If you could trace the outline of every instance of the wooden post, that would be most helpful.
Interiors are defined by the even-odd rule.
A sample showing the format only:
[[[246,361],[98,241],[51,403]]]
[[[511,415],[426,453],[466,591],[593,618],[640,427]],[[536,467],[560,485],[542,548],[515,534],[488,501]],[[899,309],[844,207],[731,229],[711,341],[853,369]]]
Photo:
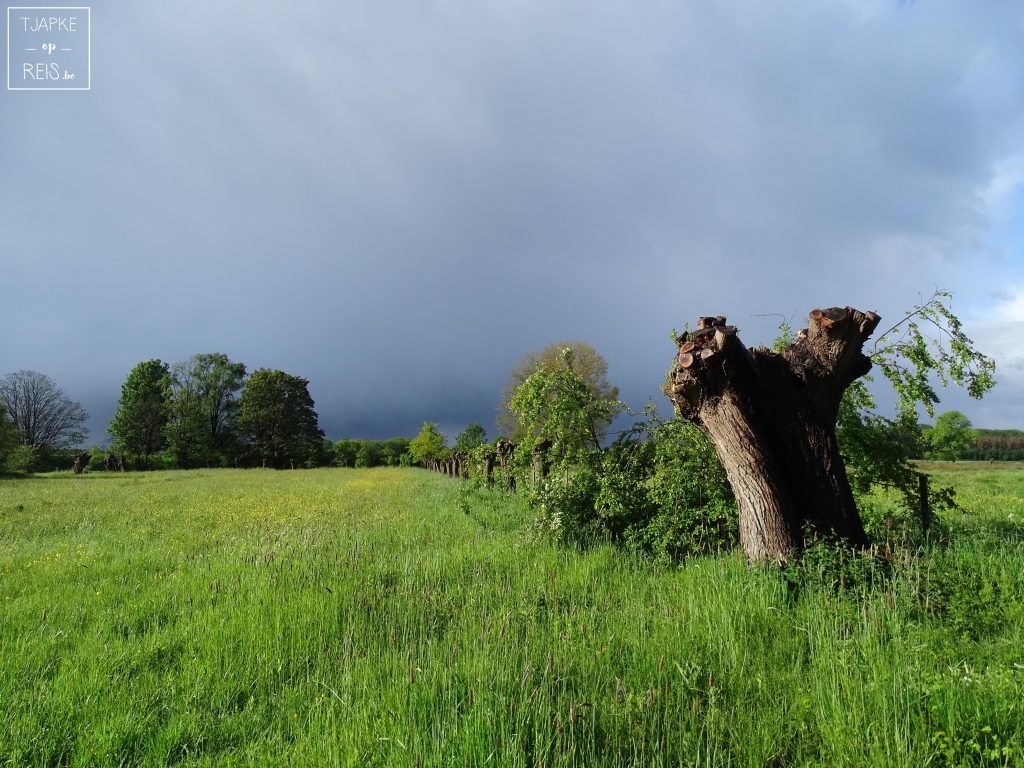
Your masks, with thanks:
[[[923,532],[927,533],[932,521],[932,512],[929,501],[929,484],[927,475],[923,474],[919,474],[919,511],[921,527]]]

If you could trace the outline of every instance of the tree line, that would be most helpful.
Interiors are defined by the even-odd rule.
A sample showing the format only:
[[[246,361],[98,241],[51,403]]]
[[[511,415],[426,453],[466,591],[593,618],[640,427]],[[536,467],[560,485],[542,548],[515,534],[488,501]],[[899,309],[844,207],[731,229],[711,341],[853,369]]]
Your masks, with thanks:
[[[117,408],[108,428],[112,452],[125,454],[137,469],[160,467],[266,466],[276,468],[303,466],[316,462],[323,438],[313,400],[308,391],[308,380],[279,370],[261,368],[248,375],[244,364],[232,361],[223,353],[197,354],[172,366],[156,358],[139,363],[128,374],[122,386]]]
[[[106,469],[154,469],[258,466],[275,468],[408,466],[425,460],[432,448],[405,436],[381,440],[350,439],[328,440],[321,429],[307,379],[278,370],[262,368],[248,374],[246,366],[221,353],[203,353],[172,365],[158,359],[141,362],[130,370],[121,387],[117,408],[108,428],[111,441],[108,448],[92,447],[82,454],[88,412],[47,375],[27,369],[8,374],[0,382],[0,470],[25,473],[87,467],[95,471]],[[486,430],[474,422],[456,442],[463,448],[482,442]],[[444,437],[431,425],[440,439],[440,449],[446,449]]]
[[[445,460],[452,452],[467,454],[486,442],[486,429],[472,422],[450,448],[435,423],[426,422],[416,438],[398,437],[386,440],[341,439],[335,442],[323,438],[306,378],[263,368],[248,376],[245,366],[220,353],[199,354],[171,366],[157,359],[140,363],[128,373],[109,432],[113,440],[109,449],[91,448],[88,462],[93,470],[111,467],[111,453],[135,468],[178,468],[238,466],[302,467],[323,466],[360,467],[422,465]],[[85,438],[86,410],[47,375],[22,369],[0,380],[0,468],[26,472],[69,467]],[[593,346],[581,341],[562,341],[525,355],[510,371],[497,418],[503,436],[519,441],[524,435],[523,416],[512,408],[513,399],[540,385],[524,386],[539,367],[552,371],[570,368],[592,400],[586,407],[596,411],[585,418],[584,438],[590,448],[599,448],[616,407],[618,389],[607,381],[607,362]],[[889,442],[896,441],[908,457],[947,460],[1024,460],[1024,433],[1019,430],[977,430],[959,410],[939,414],[934,425],[905,423],[889,429]],[[547,395],[541,391],[534,399],[534,408],[545,408]],[[856,388],[850,393],[853,400],[859,395]],[[570,351],[571,363],[563,356]]]
[[[966,460],[1010,461],[1024,461],[1024,431],[1012,429],[1001,430],[987,429],[976,429],[976,437],[972,446],[960,454],[958,458]]]
[[[920,425],[919,438],[919,457],[940,460],[1024,461],[1024,431],[1012,429],[975,429],[966,415],[955,410],[938,415],[934,425]]]

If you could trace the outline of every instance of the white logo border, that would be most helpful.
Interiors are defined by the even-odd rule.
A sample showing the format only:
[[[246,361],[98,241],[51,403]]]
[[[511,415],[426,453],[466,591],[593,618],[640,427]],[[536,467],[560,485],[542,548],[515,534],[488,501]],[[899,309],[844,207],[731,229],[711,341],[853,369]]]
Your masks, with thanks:
[[[61,6],[7,6],[7,91],[91,91],[91,6],[79,6],[75,7]],[[87,87],[11,87],[11,69],[12,55],[10,45],[11,12],[19,10],[45,11],[54,10],[86,10],[88,20],[87,59]]]

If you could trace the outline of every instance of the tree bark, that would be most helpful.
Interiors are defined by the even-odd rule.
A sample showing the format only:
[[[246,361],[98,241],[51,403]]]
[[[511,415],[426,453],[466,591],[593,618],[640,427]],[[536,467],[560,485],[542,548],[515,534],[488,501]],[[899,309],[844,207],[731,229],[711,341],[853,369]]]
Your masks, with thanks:
[[[713,441],[738,501],[740,540],[750,560],[784,560],[801,547],[806,529],[841,538],[858,547],[868,543],[839,451],[835,428],[840,401],[848,385],[871,369],[871,361],[860,351],[881,317],[847,307],[811,311],[807,328],[779,354],[765,348],[746,349],[724,317],[700,317],[696,331],[680,339],[680,349],[666,393],[684,416],[705,431]]]
[[[552,441],[547,438],[542,438],[535,448],[533,456],[534,482],[538,483],[537,479],[539,475],[539,482],[542,483],[546,480],[550,471],[551,461],[550,453],[552,445]]]
[[[73,462],[72,471],[77,475],[82,474],[85,470],[90,462],[91,456],[89,453],[83,453],[75,456]]]
[[[513,456],[517,445],[510,440],[502,438],[497,441],[496,446],[496,451],[501,469],[506,475],[508,492],[516,493],[517,487],[513,463]]]
[[[486,451],[484,455],[484,461],[486,482],[487,488],[493,488],[494,484],[494,476],[495,454],[491,451]]]

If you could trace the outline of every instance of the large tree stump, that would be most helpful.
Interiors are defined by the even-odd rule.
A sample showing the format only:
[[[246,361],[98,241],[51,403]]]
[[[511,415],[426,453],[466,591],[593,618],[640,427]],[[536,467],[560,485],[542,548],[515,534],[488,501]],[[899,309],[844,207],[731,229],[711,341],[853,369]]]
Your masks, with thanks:
[[[750,560],[785,560],[792,551],[802,548],[804,528],[839,537],[856,546],[866,545],[867,539],[840,455],[835,430],[841,396],[850,383],[870,370],[872,362],[860,351],[881,317],[847,307],[811,311],[807,327],[779,354],[765,348],[747,349],[724,317],[700,317],[696,331],[680,339],[679,352],[666,393],[684,416],[705,431],[713,441],[738,502],[740,540]]]

